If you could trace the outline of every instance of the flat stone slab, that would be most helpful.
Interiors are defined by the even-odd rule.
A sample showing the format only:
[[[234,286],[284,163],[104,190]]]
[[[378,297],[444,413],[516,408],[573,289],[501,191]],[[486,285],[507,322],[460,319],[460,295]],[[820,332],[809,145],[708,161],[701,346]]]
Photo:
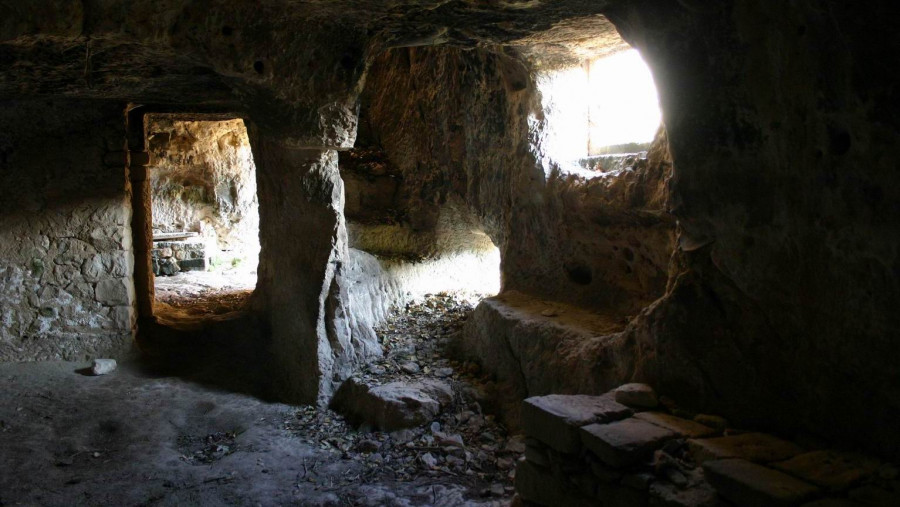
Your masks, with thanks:
[[[747,433],[739,435],[688,441],[692,455],[696,463],[703,463],[708,460],[730,458],[740,458],[759,463],[766,463],[785,460],[805,452],[802,448],[791,442],[783,440],[767,434],[759,433]]]
[[[876,473],[880,464],[875,460],[859,455],[825,450],[827,451],[816,451],[798,455],[786,461],[772,464],[772,467],[833,492],[846,490],[868,477]]]
[[[647,458],[666,441],[677,436],[675,432],[641,420],[634,418],[607,424],[592,424],[581,428],[581,435],[584,446],[598,456],[604,463],[617,468],[623,468],[638,463]]]
[[[632,414],[631,409],[614,401],[611,396],[567,395],[549,395],[525,399],[522,408],[522,423],[526,435],[533,437],[560,452],[575,454],[581,449],[581,437],[578,429],[589,424],[610,422],[625,418]]]
[[[818,488],[781,472],[741,459],[723,459],[704,462],[703,467],[707,481],[717,490],[718,494],[740,507],[766,507],[793,506],[811,498],[817,493]]]
[[[630,407],[637,408],[652,409],[658,406],[658,398],[656,393],[652,387],[646,384],[638,383],[629,383],[621,386],[614,390],[614,395],[616,401]]]
[[[682,437],[691,438],[702,438],[711,436],[717,434],[717,430],[693,421],[681,418],[668,414],[657,412],[643,412],[635,415],[634,418],[642,420],[672,431]]]
[[[433,420],[439,413],[442,406],[447,406],[452,400],[452,390],[446,382],[432,380],[424,380],[416,382],[397,382],[371,387],[352,377],[342,384],[332,401],[333,408],[357,423],[367,423],[386,431],[390,431],[419,426]]]

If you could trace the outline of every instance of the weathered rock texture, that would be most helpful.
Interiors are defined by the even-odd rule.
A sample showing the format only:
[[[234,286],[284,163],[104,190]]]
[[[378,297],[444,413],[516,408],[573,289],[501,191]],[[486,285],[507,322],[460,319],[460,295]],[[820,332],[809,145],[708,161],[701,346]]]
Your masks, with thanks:
[[[736,421],[850,438],[884,453],[900,451],[900,436],[887,422],[900,419],[900,380],[896,370],[900,262],[896,219],[900,206],[895,168],[900,137],[897,110],[898,39],[888,2],[778,2],[773,0],[488,2],[422,0],[405,2],[139,1],[129,2],[6,2],[0,5],[0,97],[20,120],[2,131],[21,150],[20,132],[42,114],[24,101],[34,98],[103,99],[122,111],[127,102],[200,112],[212,110],[247,119],[260,176],[261,264],[257,310],[272,337],[275,376],[291,399],[327,398],[337,382],[371,351],[371,333],[354,308],[343,188],[335,150],[351,148],[356,137],[358,97],[363,87],[371,136],[401,173],[412,229],[429,231],[446,205],[458,198],[501,252],[504,288],[623,319],[636,315],[623,331],[616,331],[615,364],[597,364],[593,386],[612,386],[613,380],[642,381]],[[571,47],[608,51],[620,42],[580,43],[612,32],[602,13],[649,62],[659,89],[669,150],[659,142],[645,167],[620,180],[580,181],[559,174],[541,151],[542,119],[533,73],[572,59]],[[94,288],[104,299],[89,315],[128,306],[113,278]],[[31,172],[4,161],[4,179],[45,179],[53,163]],[[78,152],[98,140],[58,134],[53,141]],[[40,245],[40,228],[29,226],[14,242]],[[120,176],[111,175],[77,203],[91,202]],[[26,248],[4,247],[21,271]],[[668,263],[674,224],[662,211],[677,217],[677,251]],[[2,186],[15,200],[32,194]],[[56,184],[77,173],[68,170],[49,180]],[[62,156],[45,149],[28,158]],[[19,294],[18,282],[2,293]],[[437,44],[442,47],[383,50]]]
[[[92,101],[32,101],[0,104],[0,232],[0,361],[67,359],[76,360],[98,357],[121,357],[131,346],[134,321],[129,186],[124,164],[105,165],[104,158],[111,152],[123,153],[125,138],[122,108]]]
[[[246,129],[241,119],[218,121],[182,121],[166,115],[148,116],[147,139],[153,163],[149,170],[152,198],[153,230],[164,233],[188,231],[197,232],[220,250],[226,250],[228,259],[243,259],[255,264],[259,249],[258,236],[259,221],[256,182],[256,173]]]
[[[668,209],[680,220],[680,248],[665,298],[645,312],[635,325],[636,355],[642,359],[635,375],[695,401],[698,407],[719,407],[729,418],[785,429],[805,428],[828,436],[845,435],[871,445],[879,453],[900,450],[900,439],[887,423],[900,413],[900,383],[894,363],[900,314],[892,307],[900,295],[900,263],[895,218],[900,208],[893,158],[900,140],[896,111],[897,88],[890,76],[897,68],[887,55],[896,50],[898,39],[882,16],[858,16],[858,9],[880,13],[888,4],[876,2],[851,6],[834,2],[822,5],[740,1],[700,7],[626,4],[607,12],[625,38],[640,49],[655,74],[675,168]]]
[[[540,152],[543,135],[542,112],[532,74],[522,59],[501,50],[396,49],[375,60],[367,78],[360,142],[370,142],[385,152],[382,173],[397,175],[384,189],[396,196],[392,209],[406,219],[413,230],[432,231],[447,208],[462,202],[477,217],[481,227],[503,253],[503,286],[592,308],[630,315],[663,294],[674,235],[674,221],[664,213],[666,180],[671,170],[664,133],[660,136],[648,158],[608,177],[591,179],[565,174]]]
[[[260,136],[252,140],[259,173],[261,248],[255,306],[269,324],[275,365],[274,380],[281,394],[296,401],[329,400],[337,384],[349,376],[353,366],[367,358],[381,353],[372,328],[359,323],[352,309],[344,263],[349,257],[343,211],[343,183],[339,176],[336,151],[330,150],[311,150],[294,147],[282,140]]]

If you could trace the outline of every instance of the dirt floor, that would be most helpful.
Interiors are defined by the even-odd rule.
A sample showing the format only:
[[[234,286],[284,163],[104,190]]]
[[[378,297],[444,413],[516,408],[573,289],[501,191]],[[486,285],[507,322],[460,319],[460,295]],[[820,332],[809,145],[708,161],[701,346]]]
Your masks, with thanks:
[[[155,289],[157,306],[161,312],[174,309],[179,314],[199,317],[225,314],[243,309],[256,286],[256,272],[244,270],[213,271],[192,271],[182,272],[172,276],[155,276]]]
[[[173,376],[154,374],[139,362],[125,364],[109,375],[94,377],[83,374],[86,364],[61,362],[0,365],[0,379],[6,384],[0,395],[0,505],[444,505],[508,505],[511,499],[514,464],[524,448],[520,437],[508,437],[503,427],[482,410],[488,385],[478,378],[475,365],[457,363],[445,357],[444,346],[472,307],[451,297],[441,296],[410,307],[380,329],[387,357],[360,374],[380,381],[431,376],[452,383],[456,399],[454,406],[424,427],[389,434],[351,426],[330,410],[265,402],[248,395],[222,391]],[[462,449],[439,442],[448,435],[463,440]]]

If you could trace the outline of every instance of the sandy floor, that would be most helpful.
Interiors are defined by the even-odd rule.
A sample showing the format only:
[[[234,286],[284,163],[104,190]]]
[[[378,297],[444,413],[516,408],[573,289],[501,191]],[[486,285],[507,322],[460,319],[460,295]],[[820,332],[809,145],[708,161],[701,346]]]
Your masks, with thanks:
[[[366,462],[344,459],[340,451],[307,444],[287,423],[296,419],[297,407],[261,401],[244,395],[216,391],[175,378],[155,378],[139,370],[136,365],[125,365],[106,377],[89,377],[77,372],[84,364],[56,362],[0,365],[4,388],[0,393],[0,505],[446,505],[491,504],[449,477],[420,478],[410,482],[361,481],[367,467]]]
[[[222,272],[213,272],[191,271],[179,273],[173,276],[155,276],[156,301],[177,309],[180,313],[197,316],[219,315],[241,309],[247,301],[256,285],[256,271],[230,270]]]
[[[486,386],[471,370],[474,366],[446,359],[443,346],[459,329],[472,306],[449,296],[435,296],[420,304],[411,304],[379,329],[386,356],[360,373],[367,381],[382,382],[438,377],[453,386],[455,402],[430,425],[399,433],[359,432],[331,410],[262,401],[248,393],[261,381],[258,365],[242,377],[240,363],[257,364],[262,360],[239,348],[213,347],[219,354],[186,348],[174,356],[146,357],[143,362],[125,363],[109,375],[97,377],[85,375],[86,364],[63,362],[0,364],[0,506],[11,505],[344,505],[383,506],[436,505],[508,505],[512,496],[513,467],[522,450],[510,450],[511,436],[490,416],[483,416],[475,395]],[[452,458],[456,451],[438,448],[431,443],[434,426],[465,439],[466,460]],[[406,372],[411,361],[418,363],[415,372]]]

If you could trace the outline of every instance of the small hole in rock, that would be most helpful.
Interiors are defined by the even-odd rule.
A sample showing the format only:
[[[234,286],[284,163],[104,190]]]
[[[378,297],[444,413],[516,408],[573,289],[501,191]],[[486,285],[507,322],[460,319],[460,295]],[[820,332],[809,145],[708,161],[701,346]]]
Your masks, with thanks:
[[[590,268],[581,264],[577,264],[575,265],[569,265],[565,266],[566,274],[571,282],[581,285],[589,285],[592,281],[592,273]]]
[[[833,154],[840,155],[846,154],[850,149],[852,142],[851,136],[847,131],[840,128],[829,128],[830,149]]]
[[[264,64],[261,60],[257,60],[253,65],[254,70],[259,74],[263,74],[264,70]]]

